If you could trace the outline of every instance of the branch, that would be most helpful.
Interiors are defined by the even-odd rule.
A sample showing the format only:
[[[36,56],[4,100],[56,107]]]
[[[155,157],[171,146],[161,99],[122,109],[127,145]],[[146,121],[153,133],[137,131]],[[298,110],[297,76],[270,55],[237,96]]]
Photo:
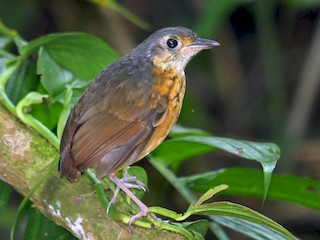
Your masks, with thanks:
[[[186,239],[178,234],[159,229],[155,229],[151,230],[134,226],[129,227],[123,223],[113,220],[107,215],[98,198],[93,185],[87,178],[83,177],[77,182],[71,183],[67,180],[59,176],[58,171],[52,171],[48,174],[48,169],[51,163],[60,156],[54,147],[52,146],[34,130],[24,125],[7,111],[1,103],[0,105],[0,178],[9,184],[20,193],[25,196],[39,180],[44,175],[48,175],[43,182],[30,198],[34,205],[48,218],[67,229],[75,236],[81,239],[133,239]]]

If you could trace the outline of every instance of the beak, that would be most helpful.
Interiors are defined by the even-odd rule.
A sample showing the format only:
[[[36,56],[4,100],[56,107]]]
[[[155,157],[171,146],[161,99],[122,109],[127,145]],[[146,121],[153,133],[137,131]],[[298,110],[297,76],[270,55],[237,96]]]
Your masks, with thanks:
[[[216,41],[207,39],[197,38],[196,38],[193,43],[189,45],[184,47],[183,50],[185,52],[193,52],[194,54],[200,51],[205,49],[209,49],[216,46],[220,46],[220,44]]]
[[[200,50],[205,49],[209,49],[216,46],[220,46],[220,44],[216,41],[207,39],[197,38],[196,38],[193,44],[190,45]]]

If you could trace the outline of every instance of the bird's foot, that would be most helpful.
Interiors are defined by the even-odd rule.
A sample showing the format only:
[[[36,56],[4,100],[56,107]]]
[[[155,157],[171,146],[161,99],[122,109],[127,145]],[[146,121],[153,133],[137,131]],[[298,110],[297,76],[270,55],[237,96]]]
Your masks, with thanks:
[[[126,186],[126,187],[130,189],[131,188],[142,190],[145,192],[149,190],[148,189],[144,184],[144,183],[138,180],[136,176],[129,176],[128,177],[127,172],[124,177],[121,179],[120,179]]]
[[[144,184],[135,177],[133,176],[128,177],[130,176],[125,175],[124,178],[120,179],[116,176],[117,175],[113,173],[109,175],[109,178],[117,187],[111,200],[107,208],[107,213],[109,210],[111,205],[115,202],[120,191],[120,188],[128,196],[133,200],[140,209],[139,213],[131,217],[129,224],[130,225],[136,221],[138,219],[147,215],[148,211],[148,207],[130,191],[130,188],[139,189],[146,191],[147,189]]]

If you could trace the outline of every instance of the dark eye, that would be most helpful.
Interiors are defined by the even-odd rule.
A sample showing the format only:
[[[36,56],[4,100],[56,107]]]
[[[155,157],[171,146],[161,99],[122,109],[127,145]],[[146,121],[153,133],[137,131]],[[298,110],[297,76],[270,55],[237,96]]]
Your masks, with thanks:
[[[167,45],[169,48],[173,48],[177,47],[178,43],[179,42],[175,39],[171,39],[171,38],[167,40]]]

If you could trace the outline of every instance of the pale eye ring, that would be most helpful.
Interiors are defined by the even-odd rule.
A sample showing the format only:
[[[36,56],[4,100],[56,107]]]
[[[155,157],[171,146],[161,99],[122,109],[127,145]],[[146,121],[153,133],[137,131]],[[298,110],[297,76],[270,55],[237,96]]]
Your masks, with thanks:
[[[169,48],[173,48],[172,49],[177,47],[178,45],[178,41],[176,39],[170,38],[167,40],[167,45]]]

